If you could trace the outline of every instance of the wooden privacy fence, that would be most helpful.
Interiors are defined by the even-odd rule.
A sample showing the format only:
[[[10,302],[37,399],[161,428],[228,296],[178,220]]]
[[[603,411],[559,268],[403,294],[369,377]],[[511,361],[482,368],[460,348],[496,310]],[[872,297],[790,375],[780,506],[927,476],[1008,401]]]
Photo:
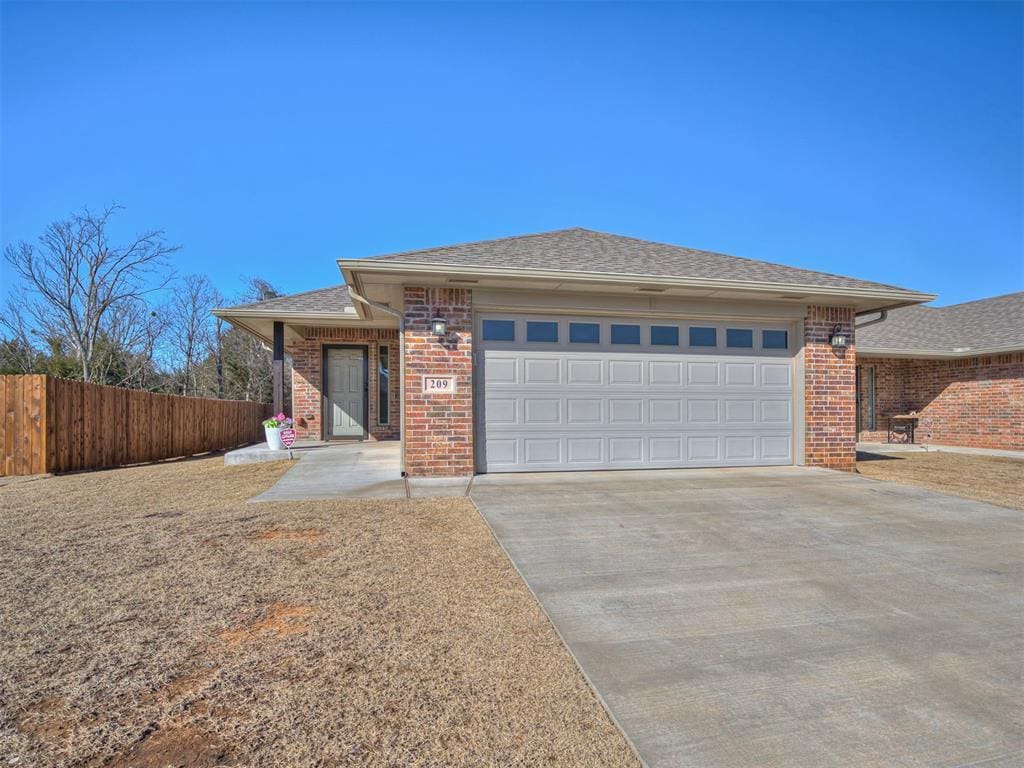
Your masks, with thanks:
[[[270,415],[271,404],[158,394],[38,375],[0,375],[0,447],[3,451],[0,475],[23,475],[105,468],[186,456],[263,441],[262,420]]]

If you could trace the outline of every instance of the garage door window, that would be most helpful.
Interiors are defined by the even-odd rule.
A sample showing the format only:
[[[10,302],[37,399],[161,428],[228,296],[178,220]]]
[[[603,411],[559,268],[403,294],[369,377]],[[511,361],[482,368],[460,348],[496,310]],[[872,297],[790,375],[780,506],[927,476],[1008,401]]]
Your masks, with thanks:
[[[762,347],[765,349],[788,349],[788,332],[784,330],[764,330],[762,333]]]
[[[652,326],[650,330],[651,336],[651,344],[658,346],[679,346],[679,331],[678,327],[672,326]]]
[[[552,322],[528,321],[527,324],[527,341],[532,342],[558,342],[558,322]]]
[[[627,325],[611,324],[611,342],[614,344],[631,344],[640,345],[640,325]]]
[[[750,329],[735,329],[729,328],[726,334],[726,343],[728,348],[753,348],[753,331]]]
[[[482,324],[483,340],[504,341],[514,341],[515,335],[515,322],[512,320],[484,320]]]
[[[596,323],[575,323],[570,323],[570,343],[591,343],[596,344],[600,342],[600,326]]]
[[[716,329],[707,327],[689,327],[689,343],[691,347],[713,347],[717,346]]]

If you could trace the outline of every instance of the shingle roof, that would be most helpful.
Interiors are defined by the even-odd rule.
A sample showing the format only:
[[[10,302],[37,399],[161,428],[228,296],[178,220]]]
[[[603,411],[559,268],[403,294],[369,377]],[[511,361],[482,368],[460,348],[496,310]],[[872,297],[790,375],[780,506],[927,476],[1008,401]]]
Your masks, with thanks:
[[[493,267],[640,275],[660,277],[732,280],[824,287],[902,290],[894,286],[805,269],[578,228],[375,256],[366,261],[396,262],[412,264],[434,264],[442,266]]]
[[[1024,349],[1024,291],[1001,296],[942,307],[913,306],[890,311],[886,320],[857,330],[856,343],[858,350],[939,352],[963,354],[971,350],[1002,349]]]
[[[344,313],[354,307],[347,285],[340,285],[283,296],[263,301],[234,306],[228,309],[239,310],[278,311],[291,314],[322,313]]]

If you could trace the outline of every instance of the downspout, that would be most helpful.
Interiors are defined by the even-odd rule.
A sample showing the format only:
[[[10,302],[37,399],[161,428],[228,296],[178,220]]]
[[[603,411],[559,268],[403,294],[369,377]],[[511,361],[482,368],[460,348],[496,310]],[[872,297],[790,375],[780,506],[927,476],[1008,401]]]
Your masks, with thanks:
[[[406,428],[405,375],[405,362],[404,313],[393,308],[368,299],[357,293],[350,284],[348,290],[350,296],[361,303],[397,318],[399,325],[399,376],[400,398],[400,468],[402,477],[406,477],[406,447],[405,438]]]

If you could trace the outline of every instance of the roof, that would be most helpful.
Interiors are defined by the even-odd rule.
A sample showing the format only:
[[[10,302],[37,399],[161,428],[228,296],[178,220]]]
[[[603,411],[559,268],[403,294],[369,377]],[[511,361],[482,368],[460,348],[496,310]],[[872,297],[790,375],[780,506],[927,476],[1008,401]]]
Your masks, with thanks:
[[[932,353],[944,356],[966,356],[1004,351],[1024,350],[1024,291],[943,307],[913,306],[889,311],[887,320],[859,328],[856,335],[857,350],[861,354],[889,353],[926,355]]]
[[[794,267],[578,228],[555,231],[381,255],[361,260],[362,264],[388,262],[404,264],[565,271],[589,273],[772,283],[835,288],[904,290],[894,286]]]
[[[238,310],[264,312],[281,312],[289,315],[343,313],[351,314],[354,306],[347,286],[345,284],[278,297],[262,301],[228,307],[223,309],[234,311]]]

